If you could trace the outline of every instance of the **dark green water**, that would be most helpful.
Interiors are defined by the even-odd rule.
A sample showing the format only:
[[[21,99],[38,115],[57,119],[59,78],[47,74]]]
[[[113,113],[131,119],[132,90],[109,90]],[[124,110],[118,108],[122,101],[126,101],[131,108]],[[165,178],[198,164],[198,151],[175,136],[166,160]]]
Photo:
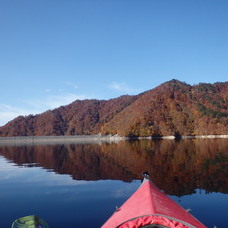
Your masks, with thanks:
[[[32,214],[36,214],[46,220],[51,228],[70,227],[100,227],[110,216],[114,211],[116,207],[121,205],[140,185],[142,171],[147,171],[151,174],[151,178],[156,185],[184,208],[192,210],[192,214],[207,226],[227,227],[228,197],[228,139],[187,139],[178,141],[168,140],[151,141],[147,140],[114,143],[88,144],[66,144],[24,145],[0,146],[0,212],[1,216],[0,227],[7,228],[16,218]]]

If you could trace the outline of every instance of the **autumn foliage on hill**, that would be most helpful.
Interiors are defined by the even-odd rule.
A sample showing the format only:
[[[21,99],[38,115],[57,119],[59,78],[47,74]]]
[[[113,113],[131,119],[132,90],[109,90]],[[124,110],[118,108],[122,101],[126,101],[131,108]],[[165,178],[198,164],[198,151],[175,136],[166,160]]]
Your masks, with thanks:
[[[203,83],[192,86],[176,80],[171,80],[151,90],[135,96],[122,96],[116,99],[104,100],[77,100],[71,104],[54,109],[35,116],[31,115],[26,117],[20,116],[0,128],[0,136],[21,136],[44,135],[70,135],[111,134],[118,134],[122,136],[162,136],[173,135],[177,136],[186,135],[195,135],[228,134],[228,82],[211,84]]]

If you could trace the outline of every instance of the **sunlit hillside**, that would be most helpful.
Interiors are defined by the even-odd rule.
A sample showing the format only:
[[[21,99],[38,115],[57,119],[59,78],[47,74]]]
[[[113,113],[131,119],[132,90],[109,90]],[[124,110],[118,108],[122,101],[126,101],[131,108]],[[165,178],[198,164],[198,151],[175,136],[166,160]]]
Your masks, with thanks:
[[[213,84],[201,83],[193,86],[176,80],[171,80],[155,88],[135,96],[130,96],[126,95],[110,100],[77,100],[70,104],[53,110],[49,110],[38,115],[20,116],[0,128],[0,136],[18,136],[53,135],[82,135],[101,134],[106,135],[108,134],[124,136],[164,136],[173,135],[177,136],[186,135],[219,135],[228,134],[228,82],[218,83]]]

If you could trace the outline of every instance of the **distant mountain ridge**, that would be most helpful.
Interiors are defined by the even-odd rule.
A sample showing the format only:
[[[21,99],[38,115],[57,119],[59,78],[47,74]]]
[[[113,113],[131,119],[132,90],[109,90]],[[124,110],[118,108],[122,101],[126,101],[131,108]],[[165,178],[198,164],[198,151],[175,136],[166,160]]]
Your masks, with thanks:
[[[0,127],[0,136],[66,135],[77,135],[108,134],[124,136],[164,136],[173,135],[177,136],[186,135],[228,135],[228,82],[214,83],[215,84],[202,83],[193,86],[177,80],[172,80],[162,84],[155,88],[134,96],[125,95],[114,99],[106,100],[77,100],[68,105],[57,108],[37,115],[19,116],[2,127]]]

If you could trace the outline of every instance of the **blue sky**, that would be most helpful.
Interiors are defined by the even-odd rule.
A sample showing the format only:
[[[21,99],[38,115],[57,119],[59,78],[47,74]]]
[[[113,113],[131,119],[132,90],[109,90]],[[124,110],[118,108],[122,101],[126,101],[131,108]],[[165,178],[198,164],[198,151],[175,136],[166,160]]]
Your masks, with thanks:
[[[174,78],[192,84],[203,82],[210,83],[228,81],[228,0],[64,0],[12,0],[8,1],[0,0],[0,121],[0,126],[6,123],[19,115],[35,114],[67,104],[77,99],[108,99],[127,94],[136,94],[155,87],[164,82]]]

